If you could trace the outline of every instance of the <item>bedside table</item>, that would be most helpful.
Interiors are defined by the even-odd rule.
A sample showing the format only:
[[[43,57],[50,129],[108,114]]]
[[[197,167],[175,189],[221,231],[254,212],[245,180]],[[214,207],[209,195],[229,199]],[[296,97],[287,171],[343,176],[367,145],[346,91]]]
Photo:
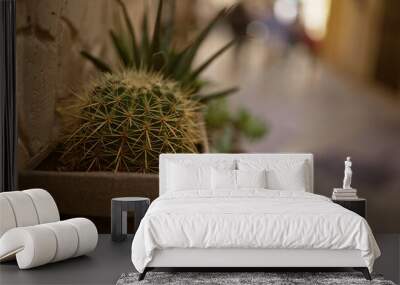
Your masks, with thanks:
[[[111,236],[113,241],[124,241],[127,237],[127,211],[134,211],[134,233],[135,233],[150,204],[150,199],[143,197],[119,197],[117,198],[112,198],[111,203]]]
[[[362,198],[357,198],[359,199],[351,200],[336,200],[332,199],[333,202],[342,206],[343,207],[356,213],[364,218],[366,218],[366,199]]]

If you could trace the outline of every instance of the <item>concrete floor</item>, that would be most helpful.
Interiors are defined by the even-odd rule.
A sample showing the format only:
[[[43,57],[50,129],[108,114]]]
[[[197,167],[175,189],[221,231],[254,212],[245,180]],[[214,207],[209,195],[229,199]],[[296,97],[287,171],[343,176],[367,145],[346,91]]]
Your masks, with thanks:
[[[80,257],[73,259],[28,270],[19,270],[15,262],[11,262],[0,265],[0,285],[27,284],[37,285],[42,284],[115,284],[122,273],[135,271],[130,259],[130,247],[132,238],[120,243],[115,243],[111,241],[109,235],[100,235],[99,242],[97,249],[88,256]],[[392,280],[397,284],[400,280],[400,235],[386,235],[376,235],[377,240],[382,252],[382,256],[376,261],[375,268],[375,272],[384,275],[386,279]]]

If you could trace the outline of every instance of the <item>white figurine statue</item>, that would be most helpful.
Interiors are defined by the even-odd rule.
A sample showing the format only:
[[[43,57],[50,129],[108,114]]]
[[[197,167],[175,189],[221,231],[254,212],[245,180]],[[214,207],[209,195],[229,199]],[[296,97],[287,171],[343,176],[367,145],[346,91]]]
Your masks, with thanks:
[[[351,166],[352,166],[351,157],[347,157],[345,163],[344,161],[345,166],[344,175],[343,185],[343,189],[352,189],[351,186],[352,175],[352,171]]]

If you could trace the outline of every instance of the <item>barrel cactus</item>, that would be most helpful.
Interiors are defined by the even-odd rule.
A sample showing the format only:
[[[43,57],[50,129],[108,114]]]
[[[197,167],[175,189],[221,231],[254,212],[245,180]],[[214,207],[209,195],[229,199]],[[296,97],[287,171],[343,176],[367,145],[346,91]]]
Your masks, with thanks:
[[[64,170],[85,171],[127,171],[147,173],[153,173],[158,171],[158,163],[159,153],[197,152],[197,145],[202,141],[201,128],[199,121],[201,106],[197,101],[190,99],[190,94],[173,81],[167,80],[158,74],[141,71],[125,71],[120,73],[104,74],[80,94],[76,103],[63,110],[73,119],[66,122],[67,137],[61,147],[62,154],[60,158]]]

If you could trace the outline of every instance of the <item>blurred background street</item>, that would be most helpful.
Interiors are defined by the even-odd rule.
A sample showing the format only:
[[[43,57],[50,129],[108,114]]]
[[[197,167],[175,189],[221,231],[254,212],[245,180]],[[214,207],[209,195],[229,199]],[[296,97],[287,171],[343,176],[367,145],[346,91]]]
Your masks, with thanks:
[[[370,42],[364,39],[383,39],[382,30],[377,27],[365,32],[364,27],[374,26],[372,22],[354,23],[354,18],[373,20],[370,14],[377,13],[373,8],[368,12],[369,6],[376,4],[376,1],[337,1],[314,1],[324,4],[331,14],[322,8],[319,12],[327,15],[325,33],[314,44],[315,50],[306,42],[287,43],[272,33],[267,24],[250,22],[247,31],[248,38],[242,45],[238,54],[233,49],[207,71],[210,78],[222,78],[227,85],[240,85],[240,91],[229,98],[232,111],[243,105],[267,123],[268,133],[257,142],[242,141],[241,145],[246,152],[310,152],[315,154],[315,188],[317,192],[329,196],[333,187],[341,187],[343,176],[343,162],[346,156],[351,156],[353,160],[353,187],[358,188],[360,196],[369,199],[368,211],[376,213],[383,211],[389,217],[399,217],[400,198],[400,118],[399,83],[393,87],[379,70],[379,51],[372,52],[367,56],[365,50],[374,45],[374,50],[384,43]],[[213,36],[204,48],[204,53],[213,47],[222,45],[230,31],[226,26]],[[397,82],[400,81],[399,70],[400,49],[392,49],[393,54],[384,54],[393,61],[381,64],[390,66],[392,72],[397,71]],[[341,36],[330,34],[329,25],[334,16],[341,16],[343,21],[334,29],[349,33],[354,30],[352,35],[345,40]],[[372,214],[369,219],[377,231],[385,231],[393,220],[384,220],[382,216]],[[302,8],[299,3],[304,4],[308,1],[282,1],[271,3],[271,14],[276,16],[276,4],[287,5],[285,11]],[[390,43],[399,47],[400,25],[391,27],[393,38]],[[386,6],[397,5],[392,1],[381,1]],[[344,21],[344,10],[349,16],[348,22]],[[400,23],[400,12],[397,12],[396,23]],[[361,61],[364,69],[356,64]],[[317,9],[315,17],[321,17]],[[370,33],[363,38],[362,33]],[[330,40],[334,35],[337,41]],[[375,31],[380,35],[371,35]],[[327,46],[330,42],[334,46]]]

